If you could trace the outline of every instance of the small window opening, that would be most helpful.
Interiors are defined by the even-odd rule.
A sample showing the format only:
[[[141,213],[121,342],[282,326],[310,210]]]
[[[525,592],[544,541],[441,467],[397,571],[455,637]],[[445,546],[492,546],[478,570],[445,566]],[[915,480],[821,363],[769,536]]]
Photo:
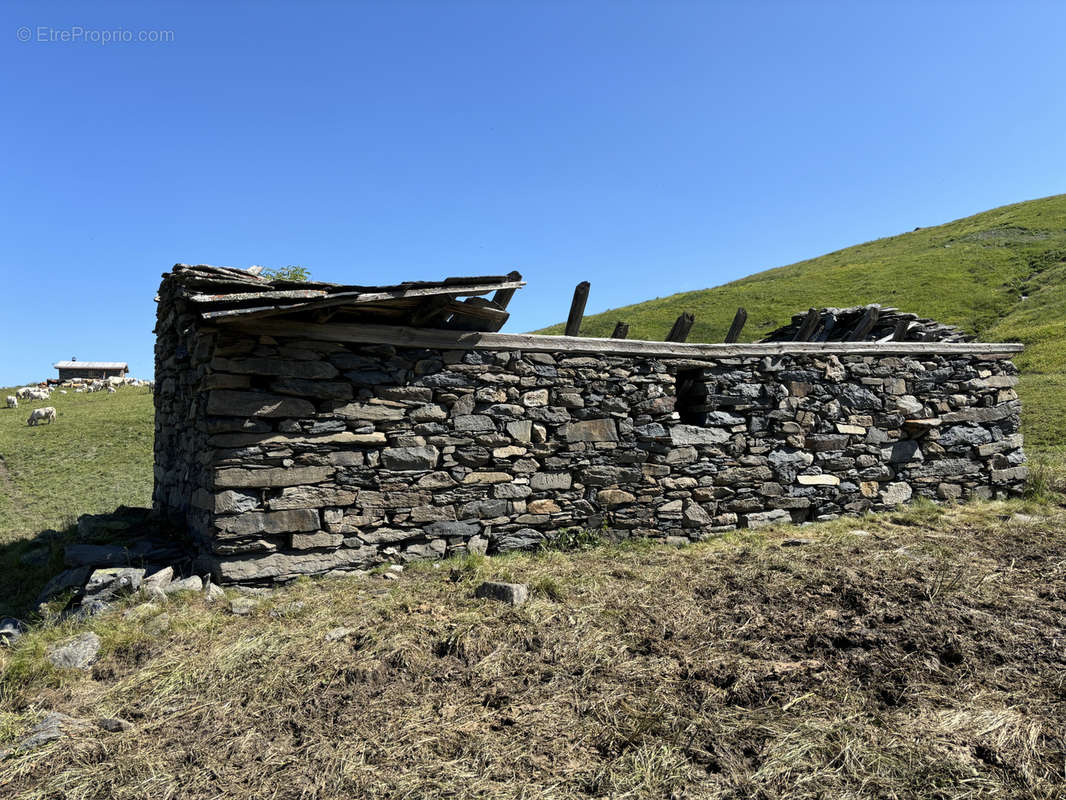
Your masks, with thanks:
[[[675,409],[679,414],[681,423],[701,426],[705,425],[707,420],[707,413],[710,409],[708,397],[711,393],[708,380],[705,376],[705,371],[701,369],[679,370],[676,380],[676,400]]]

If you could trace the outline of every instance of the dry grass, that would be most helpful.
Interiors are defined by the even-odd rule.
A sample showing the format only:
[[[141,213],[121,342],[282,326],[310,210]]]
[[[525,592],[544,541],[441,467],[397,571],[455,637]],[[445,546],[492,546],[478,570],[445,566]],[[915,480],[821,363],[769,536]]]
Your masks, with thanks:
[[[112,613],[86,623],[104,639],[104,655],[88,674],[57,674],[42,660],[46,643],[78,629],[44,624],[1,658],[0,743],[14,740],[48,708],[82,718],[121,715],[137,726],[125,733],[85,732],[9,760],[0,769],[0,796],[23,798],[300,798],[359,797],[1050,798],[1063,796],[1066,719],[1066,567],[1061,530],[1066,514],[1054,506],[1016,503],[918,509],[806,528],[811,545],[781,546],[795,528],[683,548],[644,544],[418,567],[392,583],[376,576],[301,582],[265,600],[251,617],[236,617],[195,597],[137,611],[137,620]],[[486,577],[529,582],[534,598],[520,609],[471,598],[474,585]],[[327,642],[327,631],[349,627],[346,637]]]

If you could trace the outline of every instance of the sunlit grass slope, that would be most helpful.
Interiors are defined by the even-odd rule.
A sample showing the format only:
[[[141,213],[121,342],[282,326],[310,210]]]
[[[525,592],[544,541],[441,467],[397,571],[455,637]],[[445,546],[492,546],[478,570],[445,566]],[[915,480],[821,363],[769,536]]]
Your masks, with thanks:
[[[607,337],[618,320],[630,323],[630,338],[662,340],[679,314],[687,310],[697,318],[688,341],[721,341],[738,306],[744,306],[750,315],[741,340],[755,341],[809,307],[848,306],[877,302],[960,326],[987,341],[1022,341],[1029,349],[1015,360],[1025,375],[1022,384],[1027,440],[1034,445],[1062,444],[1066,408],[1066,285],[1066,194],[997,208],[956,221],[866,243],[760,273],[718,287],[672,295],[586,317],[581,334]],[[561,334],[561,323],[540,332]]]

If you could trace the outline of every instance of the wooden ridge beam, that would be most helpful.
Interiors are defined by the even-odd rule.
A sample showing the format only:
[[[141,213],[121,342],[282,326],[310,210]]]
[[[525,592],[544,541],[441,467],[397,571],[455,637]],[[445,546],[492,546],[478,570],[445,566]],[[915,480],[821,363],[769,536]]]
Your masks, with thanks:
[[[601,338],[449,331],[386,325],[337,323],[323,326],[307,322],[275,320],[251,321],[224,318],[218,321],[221,325],[257,334],[361,344],[391,344],[399,346],[453,349],[524,350],[534,352],[599,354],[605,356],[638,356],[698,359],[702,358],[755,357],[813,354],[849,356],[964,354],[1006,357],[1025,350],[1021,343],[865,342],[843,343],[791,342],[728,344],[675,343]]]

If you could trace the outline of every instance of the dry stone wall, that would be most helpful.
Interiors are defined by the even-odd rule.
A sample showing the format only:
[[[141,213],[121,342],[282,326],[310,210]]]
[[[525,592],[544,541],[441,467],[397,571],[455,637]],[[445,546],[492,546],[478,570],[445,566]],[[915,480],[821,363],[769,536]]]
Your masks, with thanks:
[[[223,582],[271,582],[302,574],[365,568],[377,563],[539,547],[567,528],[602,530],[609,537],[651,536],[681,543],[781,521],[803,522],[890,508],[919,496],[946,501],[1019,492],[1026,478],[1013,364],[1004,358],[964,354],[899,357],[796,355],[756,358],[683,359],[549,354],[542,352],[416,349],[276,338],[198,327],[175,297],[161,313],[157,354],[156,508],[187,525]]]

